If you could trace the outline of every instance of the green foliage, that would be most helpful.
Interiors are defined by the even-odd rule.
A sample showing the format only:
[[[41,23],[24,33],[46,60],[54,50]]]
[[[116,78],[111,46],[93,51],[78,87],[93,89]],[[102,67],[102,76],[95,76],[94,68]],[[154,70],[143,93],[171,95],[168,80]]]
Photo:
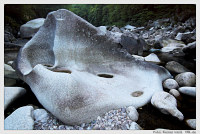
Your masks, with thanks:
[[[127,24],[138,26],[143,26],[147,24],[149,20],[154,20],[164,18],[174,17],[176,21],[180,21],[180,15],[184,17],[181,18],[183,21],[192,16],[196,15],[196,5],[174,5],[172,4],[168,5],[156,4],[158,5],[132,4],[104,4],[105,5],[99,4],[69,4],[67,5],[5,5],[5,24],[9,24],[14,27],[18,27],[28,21],[32,19],[41,17],[45,18],[49,12],[54,11],[61,8],[70,10],[79,16],[85,19],[91,23],[96,26],[105,25],[115,25],[119,27],[123,26]]]

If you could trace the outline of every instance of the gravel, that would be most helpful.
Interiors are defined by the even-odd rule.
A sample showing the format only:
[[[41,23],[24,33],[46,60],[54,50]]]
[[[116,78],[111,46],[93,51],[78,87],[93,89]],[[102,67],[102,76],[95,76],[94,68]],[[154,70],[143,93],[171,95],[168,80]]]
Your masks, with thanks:
[[[128,117],[128,114],[125,106],[122,108],[116,110],[112,110],[106,113],[102,116],[98,116],[96,120],[94,120],[89,123],[83,123],[79,125],[76,125],[72,126],[66,125],[60,121],[54,116],[50,113],[48,111],[48,118],[46,122],[42,122],[39,120],[34,122],[34,129],[37,130],[129,130],[130,128],[130,126],[133,121]]]

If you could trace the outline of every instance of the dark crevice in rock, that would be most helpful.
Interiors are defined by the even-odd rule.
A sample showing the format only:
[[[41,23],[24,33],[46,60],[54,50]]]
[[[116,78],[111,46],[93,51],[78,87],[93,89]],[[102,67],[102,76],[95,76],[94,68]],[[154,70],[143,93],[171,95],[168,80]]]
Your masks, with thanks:
[[[107,74],[98,74],[99,77],[109,78],[113,78],[113,75]]]
[[[52,71],[54,72],[67,73],[71,74],[72,72],[69,70],[57,69],[53,69]]]

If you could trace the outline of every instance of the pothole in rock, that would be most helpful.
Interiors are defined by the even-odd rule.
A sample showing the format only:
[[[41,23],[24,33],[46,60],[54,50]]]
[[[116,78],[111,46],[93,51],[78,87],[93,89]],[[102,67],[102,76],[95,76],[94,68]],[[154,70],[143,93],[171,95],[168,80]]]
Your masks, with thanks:
[[[134,97],[138,97],[142,95],[144,93],[141,91],[136,91],[130,94]]]
[[[98,74],[99,77],[108,78],[113,78],[115,76],[108,74]]]
[[[54,69],[51,71],[56,72],[67,73],[71,74],[72,72],[70,70],[58,69]]]

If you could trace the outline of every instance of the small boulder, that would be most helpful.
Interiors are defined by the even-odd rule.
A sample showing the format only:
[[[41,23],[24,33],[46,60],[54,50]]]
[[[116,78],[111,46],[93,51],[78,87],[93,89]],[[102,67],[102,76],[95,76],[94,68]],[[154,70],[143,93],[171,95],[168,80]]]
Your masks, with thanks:
[[[196,87],[180,87],[178,90],[182,93],[190,96],[196,97]]]
[[[179,86],[177,82],[173,79],[168,79],[163,82],[163,87],[169,89],[177,89]]]
[[[32,106],[23,106],[25,107],[21,107],[16,110],[4,120],[4,129],[7,130],[33,130],[34,125],[33,114],[32,116],[33,108]]]
[[[8,61],[7,64],[12,67],[12,65],[14,61]]]
[[[167,63],[166,64],[165,66],[170,72],[177,73],[189,72],[189,70],[179,63],[175,61],[171,61]]]
[[[127,24],[124,28],[131,31],[133,31],[137,28],[134,26],[128,25]]]
[[[16,39],[12,33],[5,30],[4,33],[4,42],[12,42],[16,40]]]
[[[129,32],[125,32],[127,33],[123,33],[121,36],[121,40],[120,44],[121,44],[123,48],[127,50],[127,52],[131,53],[129,54],[142,55],[143,53],[143,46],[147,44],[143,44],[146,43],[141,40],[144,40],[140,38],[135,34],[133,34]]]
[[[188,119],[187,121],[186,119],[186,124],[190,127],[194,129],[196,129],[196,119]]]
[[[183,114],[177,109],[177,103],[175,97],[166,92],[160,91],[161,92],[157,92],[152,96],[151,100],[151,104],[155,107],[159,109],[162,113],[166,114],[170,114],[175,117],[176,117],[180,120],[183,120],[184,118]]]
[[[181,97],[180,96],[180,95],[179,91],[175,89],[171,89],[169,92],[170,94],[177,98]]]
[[[117,27],[113,27],[111,31],[112,32],[117,32],[121,33],[121,30]]]
[[[4,110],[14,101],[18,98],[25,94],[26,92],[26,90],[24,88],[20,87],[4,87]]]
[[[187,46],[183,47],[182,51],[184,52],[186,57],[191,57],[192,59],[196,58],[196,40],[195,42],[189,43]]]
[[[145,61],[154,63],[159,64],[161,62],[156,54],[152,53],[150,54],[144,58],[145,60]]]
[[[163,48],[162,42],[161,44],[160,41],[156,41],[153,46],[155,49],[159,49]]]
[[[132,122],[129,129],[132,130],[142,130],[142,129],[136,122]]]
[[[42,18],[39,18],[37,19],[36,19],[29,21],[25,24],[23,24],[20,28],[20,34],[21,38],[30,38],[34,36],[42,25],[44,24],[44,20],[46,19]]]
[[[188,32],[184,33],[178,33],[176,37],[174,38],[177,40],[179,40],[185,42],[187,44],[192,42],[195,41],[192,37],[193,37],[195,33],[193,32]]]
[[[160,35],[156,35],[155,37],[155,41],[160,41],[163,37]]]
[[[107,33],[107,27],[105,26],[100,26],[98,27],[101,32],[105,34]]]
[[[149,34],[147,33],[145,33],[141,36],[145,39],[148,39],[149,38]]]
[[[16,80],[20,79],[17,77],[19,76],[17,76],[15,71],[10,65],[4,64],[4,86],[12,86],[16,84]]]
[[[134,108],[136,107],[130,106],[126,109],[126,110],[128,114],[128,117],[133,121],[137,121],[139,116],[139,115],[136,109]]]
[[[179,86],[195,86],[196,84],[196,75],[194,73],[190,72],[183,72],[185,73],[178,74],[175,78],[176,81],[178,82]]]

